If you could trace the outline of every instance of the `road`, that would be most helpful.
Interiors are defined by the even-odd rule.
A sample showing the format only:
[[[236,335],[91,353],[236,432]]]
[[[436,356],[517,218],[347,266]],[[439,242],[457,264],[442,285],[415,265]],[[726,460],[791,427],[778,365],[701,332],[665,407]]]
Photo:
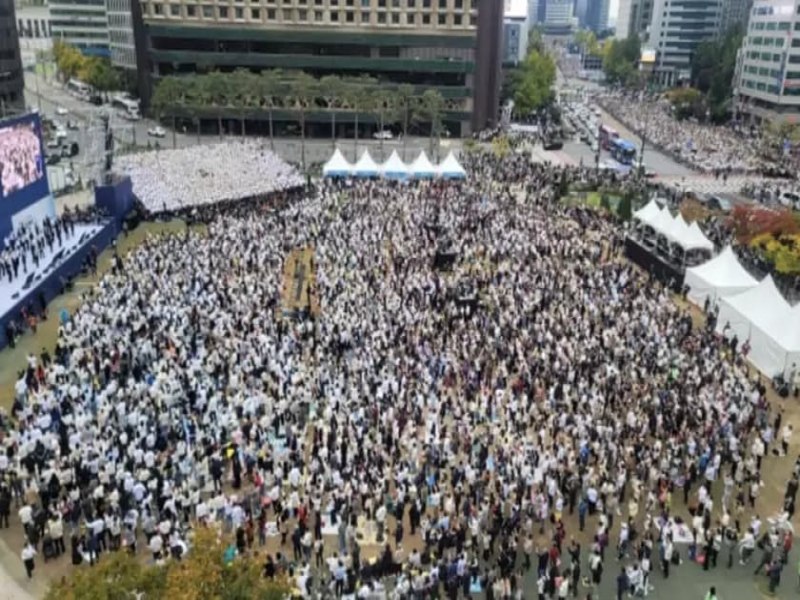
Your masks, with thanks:
[[[79,120],[82,126],[79,131],[70,131],[69,140],[79,142],[80,154],[72,160],[74,170],[86,181],[99,176],[103,163],[102,123],[99,117],[103,114],[110,114],[109,126],[112,130],[119,149],[133,146],[143,148],[157,144],[163,148],[186,147],[202,143],[214,143],[222,139],[216,135],[197,136],[191,133],[173,133],[167,129],[166,137],[158,139],[148,136],[148,131],[158,124],[148,118],[133,122],[120,118],[116,112],[108,107],[98,107],[73,97],[60,85],[49,78],[26,71],[26,103],[31,108],[38,108],[40,112],[63,123],[69,120]],[[405,143],[400,139],[387,140],[383,142],[372,139],[359,139],[357,143],[352,139],[337,139],[336,144],[348,159],[355,162],[357,148],[359,156],[367,147],[376,161],[382,162],[395,150],[409,163],[423,150],[431,154],[429,138],[409,137]],[[334,140],[317,138],[305,140],[305,164],[323,163],[332,155]],[[303,142],[299,137],[289,138],[274,138],[274,150],[286,160],[297,164],[301,162]],[[445,140],[440,141],[437,152],[435,145],[432,160],[443,159],[450,149],[457,150],[461,148],[461,140]],[[64,116],[56,116],[57,107],[67,108],[68,114]]]

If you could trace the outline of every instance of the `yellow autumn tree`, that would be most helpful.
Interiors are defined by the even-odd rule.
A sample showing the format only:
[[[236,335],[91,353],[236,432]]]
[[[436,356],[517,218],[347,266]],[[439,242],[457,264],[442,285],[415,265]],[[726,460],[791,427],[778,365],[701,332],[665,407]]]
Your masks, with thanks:
[[[230,540],[211,529],[199,528],[195,532],[191,550],[182,561],[169,561],[163,566],[142,563],[146,558],[144,554],[134,557],[122,552],[104,555],[95,567],[80,567],[73,570],[69,577],[51,586],[45,600],[157,600],[161,599],[180,600],[281,600],[290,593],[291,587],[286,579],[268,580],[262,577],[262,564],[253,556],[245,555],[226,561],[225,550]]]

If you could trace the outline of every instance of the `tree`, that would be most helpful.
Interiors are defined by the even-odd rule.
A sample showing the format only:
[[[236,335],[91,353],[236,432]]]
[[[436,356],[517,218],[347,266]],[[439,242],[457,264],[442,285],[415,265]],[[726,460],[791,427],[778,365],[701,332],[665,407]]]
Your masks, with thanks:
[[[552,88],[556,79],[556,69],[555,64],[551,56],[534,50],[528,54],[517,73],[514,85],[514,96],[515,110],[518,114],[527,115],[546,106],[551,103],[554,97]]]
[[[691,60],[691,77],[692,85],[705,95],[712,121],[719,122],[725,120],[730,110],[730,100],[732,96],[732,83],[735,71],[737,54],[742,44],[744,34],[738,25],[729,30],[720,38],[701,42],[694,51]]]
[[[632,80],[636,72],[641,53],[641,43],[638,37],[634,35],[629,37],[624,40],[612,40],[606,45],[603,63],[603,70],[609,83],[619,85],[628,85]]]
[[[529,30],[527,53],[529,54],[533,52],[545,53],[545,46],[543,34],[543,30],[540,26],[536,25]]]
[[[246,117],[250,110],[259,105],[257,76],[245,69],[236,69],[230,76],[231,83],[232,101],[235,106],[240,110],[242,136],[246,136]]]
[[[412,105],[414,98],[415,91],[413,86],[409,84],[402,84],[398,86],[397,93],[401,109],[403,113],[403,160],[406,161],[406,154],[408,131],[409,122],[411,115]]]
[[[161,121],[165,116],[171,116],[172,121],[173,141],[173,148],[177,148],[176,137],[176,116],[175,111],[177,107],[184,104],[184,92],[185,88],[176,76],[168,76],[161,79],[155,89],[151,101],[151,108],[156,116],[157,120]]]
[[[281,80],[282,74],[279,70],[273,70],[269,71],[263,71],[258,77],[256,85],[261,100],[268,113],[268,121],[270,141],[270,147],[274,151],[274,131],[273,127],[274,123],[273,114],[278,103],[277,99],[280,95]]]
[[[289,93],[293,100],[294,108],[299,112],[301,132],[301,163],[304,171],[306,167],[305,154],[306,118],[308,109],[313,105],[314,99],[319,90],[318,87],[318,81],[305,72],[301,72],[291,79]]]
[[[393,122],[396,116],[396,103],[395,92],[380,88],[374,88],[370,96],[370,103],[374,110],[378,113],[379,123],[379,131],[384,132],[386,121]],[[384,140],[382,135],[379,140],[379,144],[381,160],[385,160],[384,151]]]
[[[429,151],[432,157],[435,155],[434,150],[434,142],[435,136],[441,135],[442,122],[442,113],[445,105],[444,98],[438,90],[431,89],[427,89],[418,100],[418,107],[417,114],[419,118],[430,123],[430,134]]]
[[[136,557],[124,552],[107,554],[93,567],[80,567],[72,570],[68,578],[51,586],[44,600],[123,600],[168,598],[174,600],[281,600],[292,589],[285,578],[270,580],[261,577],[261,566],[254,556],[238,556],[227,565],[223,555],[229,540],[219,536],[214,529],[198,528],[195,532],[192,549],[181,561],[169,561],[162,566],[144,564]]]
[[[98,92],[107,94],[108,92],[119,90],[121,86],[121,79],[118,73],[112,66],[109,60],[105,58],[95,57],[90,57],[85,59],[78,73],[78,77],[83,81],[91,86]]]
[[[64,81],[77,76],[79,72],[83,69],[87,58],[76,48],[60,40],[53,41],[53,54],[57,68]]]
[[[344,83],[340,77],[333,75],[323,77],[320,81],[320,92],[322,97],[326,103],[326,107],[330,112],[331,116],[332,142],[332,146],[335,150],[336,144],[336,111],[341,105],[345,92],[345,87]]]
[[[358,157],[359,114],[360,110],[367,104],[368,98],[367,89],[363,82],[356,79],[348,81],[345,88],[345,97],[349,108],[353,111],[354,119],[354,148],[356,161]]]
[[[670,91],[666,94],[673,108],[674,116],[679,120],[693,117],[698,118],[702,118],[705,113],[706,108],[705,99],[699,91],[693,88],[677,88]]]

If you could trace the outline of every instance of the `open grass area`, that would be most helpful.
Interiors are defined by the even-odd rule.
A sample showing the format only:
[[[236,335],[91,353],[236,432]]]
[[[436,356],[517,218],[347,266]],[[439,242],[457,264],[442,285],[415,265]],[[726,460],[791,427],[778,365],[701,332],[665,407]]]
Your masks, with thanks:
[[[604,203],[603,199],[604,195],[608,202],[607,206],[614,212],[617,211],[619,204],[622,199],[620,195],[611,193],[606,193],[599,191],[584,191],[580,192],[570,192],[570,194],[562,198],[562,202],[572,206],[583,206],[598,209],[602,208]]]

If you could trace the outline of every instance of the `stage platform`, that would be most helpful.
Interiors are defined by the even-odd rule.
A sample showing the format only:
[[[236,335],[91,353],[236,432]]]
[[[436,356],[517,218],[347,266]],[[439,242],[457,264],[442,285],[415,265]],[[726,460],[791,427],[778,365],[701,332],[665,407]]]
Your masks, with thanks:
[[[625,240],[625,256],[630,260],[645,270],[675,292],[679,292],[683,284],[684,278],[684,269],[668,261],[658,253],[656,249],[647,247],[637,240],[627,237]]]
[[[6,328],[11,319],[19,321],[21,310],[27,306],[32,306],[38,314],[40,307],[40,293],[44,295],[45,302],[49,302],[62,291],[64,283],[70,281],[79,274],[86,258],[94,246],[99,254],[114,240],[117,231],[116,223],[111,219],[95,224],[76,224],[74,235],[64,240],[64,244],[59,248],[55,245],[51,253],[45,245],[45,254],[39,263],[39,267],[35,269],[33,264],[29,259],[27,274],[22,274],[20,265],[20,276],[9,282],[7,277],[0,278],[0,349],[7,345]]]

